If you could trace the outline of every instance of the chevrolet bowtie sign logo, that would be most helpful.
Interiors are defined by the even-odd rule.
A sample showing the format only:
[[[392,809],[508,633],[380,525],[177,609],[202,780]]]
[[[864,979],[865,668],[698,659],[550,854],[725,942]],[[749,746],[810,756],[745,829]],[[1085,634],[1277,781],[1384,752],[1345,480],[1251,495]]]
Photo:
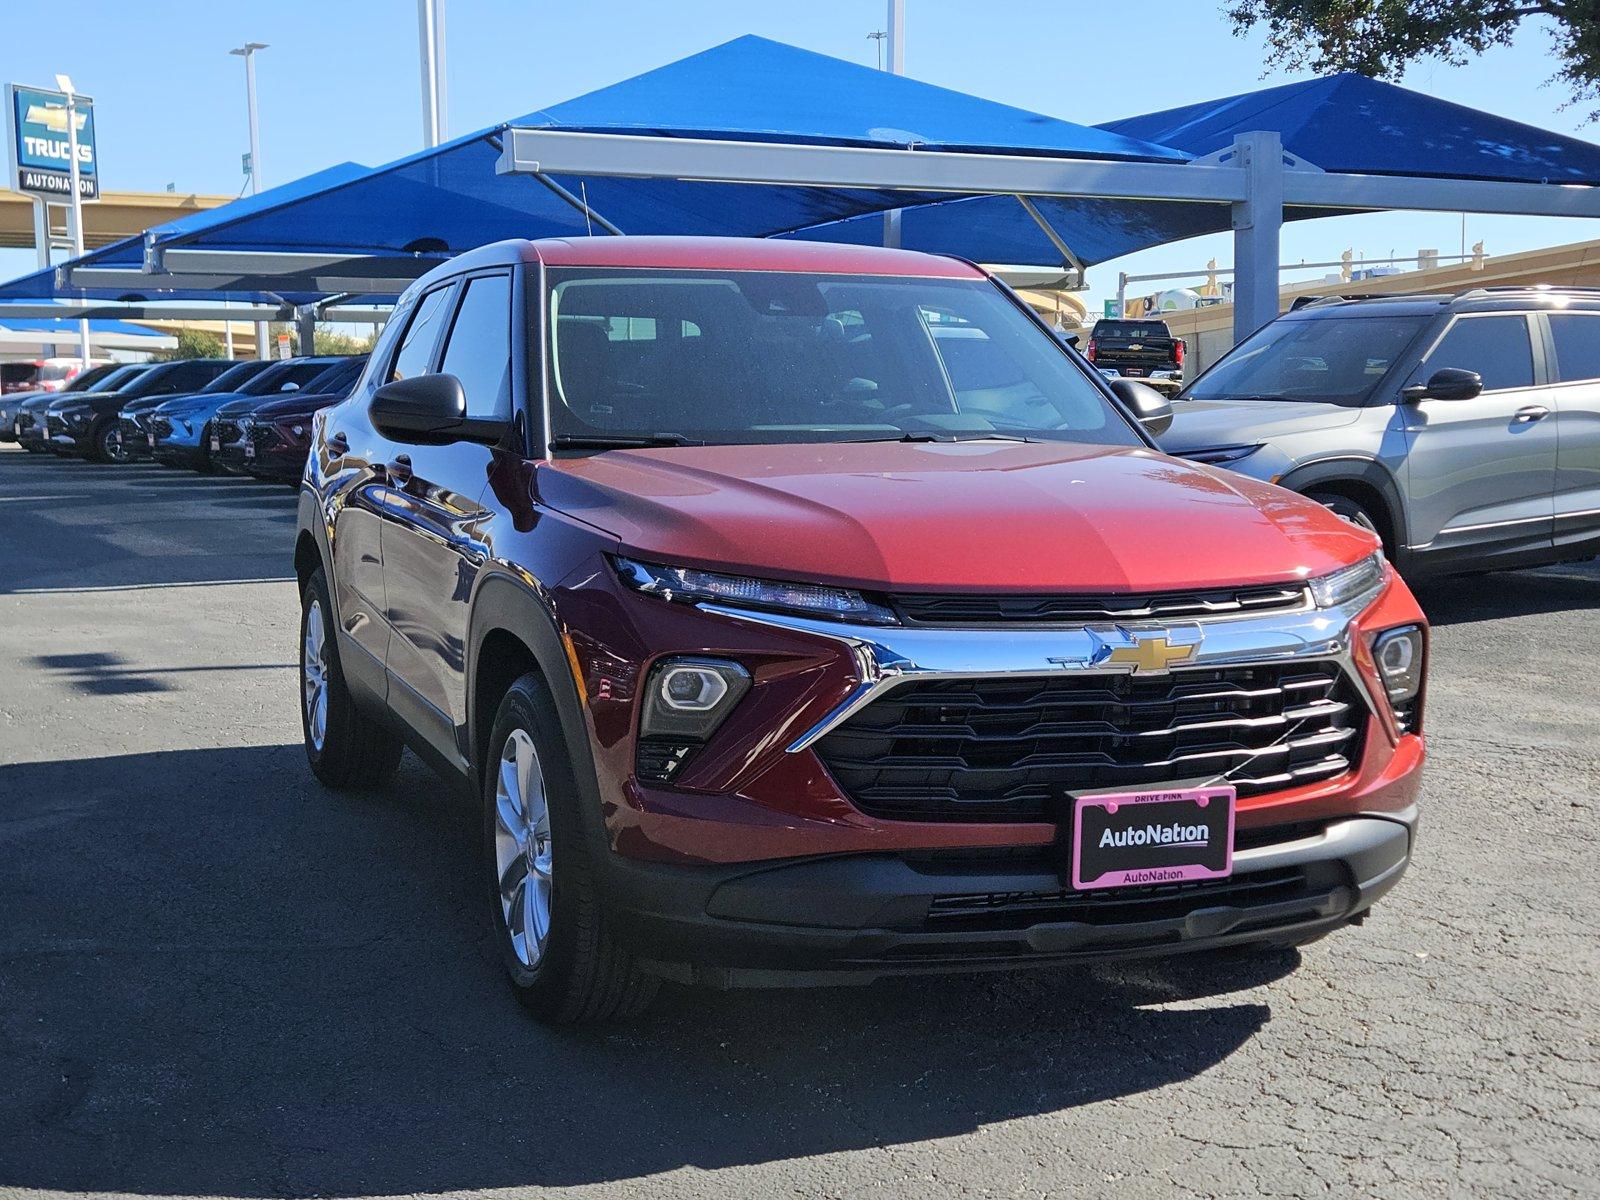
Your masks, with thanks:
[[[1105,661],[1108,665],[1125,666],[1136,672],[1158,672],[1168,670],[1175,664],[1193,659],[1198,643],[1172,643],[1165,634],[1148,635],[1134,634],[1132,644],[1115,647]]]
[[[1049,658],[1049,662],[1068,669],[1107,670],[1124,670],[1130,673],[1160,673],[1196,659],[1204,634],[1197,623],[1157,629],[1142,629],[1117,626],[1084,629],[1089,645],[1079,654]]]

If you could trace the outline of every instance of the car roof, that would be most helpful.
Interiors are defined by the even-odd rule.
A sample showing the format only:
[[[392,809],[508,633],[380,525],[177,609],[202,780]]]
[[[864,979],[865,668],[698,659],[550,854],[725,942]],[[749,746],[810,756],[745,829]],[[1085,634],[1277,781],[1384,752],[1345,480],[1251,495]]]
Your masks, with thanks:
[[[551,266],[811,272],[836,274],[978,279],[986,277],[977,267],[956,258],[888,248],[781,239],[711,237],[610,236],[502,241],[469,251],[434,269],[417,282],[421,286],[467,271],[489,266],[540,262]]]
[[[1555,309],[1600,312],[1600,289],[1537,285],[1475,288],[1458,293],[1426,293],[1334,296],[1313,299],[1285,316],[1299,319],[1412,315],[1434,315],[1444,312],[1499,312]]]

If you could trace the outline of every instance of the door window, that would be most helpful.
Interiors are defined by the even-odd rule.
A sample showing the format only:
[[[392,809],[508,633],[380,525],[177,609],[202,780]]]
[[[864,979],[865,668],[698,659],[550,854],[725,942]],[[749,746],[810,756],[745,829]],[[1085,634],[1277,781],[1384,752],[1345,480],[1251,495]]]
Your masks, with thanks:
[[[1481,376],[1485,391],[1530,387],[1534,381],[1531,345],[1526,317],[1519,315],[1465,317],[1457,320],[1428,357],[1417,378],[1417,382],[1425,382],[1434,372],[1447,367],[1474,371]]]
[[[1552,313],[1548,318],[1555,347],[1557,379],[1562,382],[1600,379],[1600,314]]]
[[[389,381],[407,378],[427,373],[433,350],[436,345],[445,310],[444,301],[453,289],[447,285],[428,292],[418,303],[413,316],[404,334],[389,374]]]
[[[510,382],[510,280],[505,274],[470,279],[450,333],[440,370],[457,378],[463,387],[468,418],[509,420],[511,413]]]

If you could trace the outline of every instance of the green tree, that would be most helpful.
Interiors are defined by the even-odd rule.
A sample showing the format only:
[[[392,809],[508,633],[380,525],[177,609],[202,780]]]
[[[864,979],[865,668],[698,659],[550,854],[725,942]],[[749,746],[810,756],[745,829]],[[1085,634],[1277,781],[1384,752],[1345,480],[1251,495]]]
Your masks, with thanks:
[[[181,326],[176,332],[177,346],[171,350],[159,352],[152,357],[164,361],[197,358],[217,358],[228,357],[221,338],[209,332]]]
[[[320,355],[355,355],[369,353],[376,339],[371,336],[359,338],[346,333],[335,331],[329,324],[319,324],[316,328],[314,340],[314,353]],[[301,354],[298,331],[292,333],[292,340],[295,355]]]
[[[1494,46],[1509,44],[1525,21],[1537,21],[1548,30],[1558,68],[1554,76],[1568,88],[1573,102],[1593,103],[1600,99],[1600,0],[1281,0],[1225,0],[1224,9],[1238,35],[1264,25],[1274,64],[1321,73],[1352,71],[1379,78],[1397,78],[1416,60],[1436,59],[1456,66]],[[1595,120],[1600,113],[1592,109],[1588,119]]]

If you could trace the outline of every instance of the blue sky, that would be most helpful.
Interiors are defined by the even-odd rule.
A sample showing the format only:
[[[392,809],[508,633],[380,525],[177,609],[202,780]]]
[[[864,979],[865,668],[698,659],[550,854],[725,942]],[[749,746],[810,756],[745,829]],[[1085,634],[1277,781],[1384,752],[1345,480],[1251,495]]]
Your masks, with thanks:
[[[264,182],[276,184],[348,158],[375,165],[420,148],[421,131],[414,0],[273,0],[272,4],[181,1],[74,0],[71,6],[6,4],[0,12],[0,80],[46,85],[61,70],[94,99],[105,188],[237,193],[243,185],[239,157],[247,145],[242,63],[226,51],[250,39],[271,44],[258,58]],[[917,78],[1086,124],[1288,81],[1296,76],[1263,72],[1263,42],[1233,37],[1219,0],[1145,0],[1136,6],[1083,0],[1025,3],[1020,0],[908,0],[907,73]],[[463,133],[605,85],[745,33],[756,33],[857,62],[876,62],[870,32],[883,26],[885,5],[877,0],[811,0],[783,3],[718,0],[611,0],[602,4],[447,0],[450,133]],[[1561,87],[1544,84],[1552,65],[1544,32],[1532,24],[1512,47],[1494,50],[1463,68],[1424,64],[1402,81],[1410,87],[1565,133],[1600,141],[1600,128],[1582,124],[1585,108],[1565,108]],[[1431,247],[1450,254],[1460,248],[1460,219],[1454,215],[1381,214],[1296,223],[1284,231],[1284,261],[1333,259],[1347,246],[1373,257]],[[1467,242],[1482,238],[1491,254],[1600,236],[1600,221],[1468,217]],[[1116,273],[1185,269],[1231,258],[1231,239],[1222,235],[1149,251],[1090,272],[1095,299],[1114,292]],[[32,251],[0,251],[0,278],[31,269]]]

